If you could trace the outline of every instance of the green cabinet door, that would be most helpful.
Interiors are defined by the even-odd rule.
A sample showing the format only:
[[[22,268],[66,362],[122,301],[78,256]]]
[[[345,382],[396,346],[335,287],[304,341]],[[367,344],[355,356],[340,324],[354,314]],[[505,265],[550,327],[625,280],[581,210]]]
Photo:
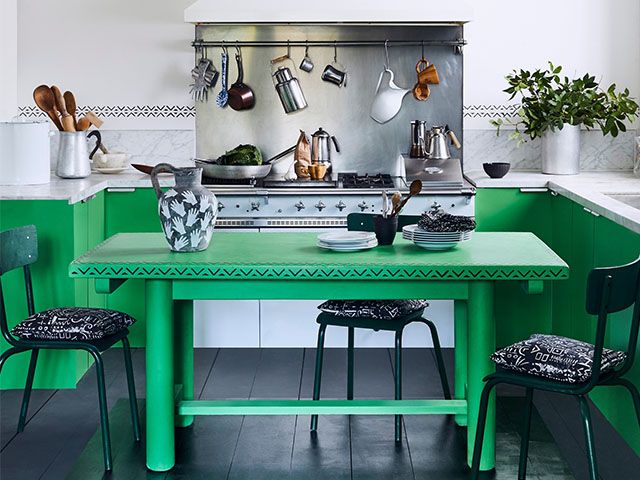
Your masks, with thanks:
[[[68,274],[68,265],[74,258],[104,239],[102,194],[87,202],[70,206],[66,201],[52,200],[0,200],[0,231],[33,223],[37,227],[39,256],[38,261],[31,267],[36,311],[63,306],[105,306],[104,297],[95,293],[92,280],[72,280]],[[48,351],[40,352],[33,388],[72,388],[90,365],[88,353],[77,351]],[[2,280],[4,300],[10,328],[28,316],[22,270],[18,269],[4,275]],[[29,361],[29,353],[21,353],[8,359],[0,377],[0,388],[23,388]],[[7,342],[0,338],[0,349],[5,350],[10,346]]]
[[[161,232],[161,226],[157,210],[157,199],[152,188],[140,188],[133,191],[107,191],[105,202],[105,234],[107,238],[112,235],[125,232]],[[145,317],[144,294],[144,281],[134,279],[127,282],[108,297],[107,302],[109,308],[125,312],[133,316],[137,321],[131,328],[130,341],[132,346],[145,346]]]
[[[548,244],[551,242],[552,230],[551,195],[546,191],[524,191],[508,188],[510,189],[478,189],[476,197],[476,218],[478,231],[509,231],[532,232]],[[495,306],[497,346],[505,346],[528,337],[533,333],[550,333],[552,326],[552,282],[547,283],[542,294],[534,295],[526,294],[516,282],[498,282],[495,287]]]

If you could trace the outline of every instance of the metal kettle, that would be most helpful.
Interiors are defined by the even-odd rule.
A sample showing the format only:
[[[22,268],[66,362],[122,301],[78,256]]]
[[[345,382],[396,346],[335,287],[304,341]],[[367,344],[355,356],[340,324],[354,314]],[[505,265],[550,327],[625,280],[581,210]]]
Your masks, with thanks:
[[[312,134],[311,157],[312,163],[322,163],[331,161],[331,150],[330,139],[333,143],[337,152],[340,153],[340,147],[335,137],[331,135],[320,127],[317,131]]]
[[[458,149],[462,148],[456,136],[453,131],[449,129],[448,125],[443,126],[433,126],[428,133],[426,141],[426,159],[443,160],[450,159],[451,155],[448,141],[450,140],[452,145]]]

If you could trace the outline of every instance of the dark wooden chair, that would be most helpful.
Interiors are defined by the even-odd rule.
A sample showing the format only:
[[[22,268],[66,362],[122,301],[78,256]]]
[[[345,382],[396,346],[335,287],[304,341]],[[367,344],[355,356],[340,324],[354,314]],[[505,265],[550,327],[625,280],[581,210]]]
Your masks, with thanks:
[[[362,328],[376,331],[383,330],[395,332],[395,400],[402,400],[402,336],[404,328],[409,324],[415,322],[423,323],[428,327],[432,337],[442,389],[446,399],[451,399],[451,395],[443,359],[437,328],[433,322],[423,317],[423,308],[392,319],[383,319],[364,317],[347,317],[325,312],[320,313],[317,319],[319,325],[316,356],[313,399],[319,401],[320,395],[325,334],[327,326],[348,327],[347,370],[347,400],[353,400],[354,340],[355,328]],[[347,220],[348,231],[374,231],[374,214],[353,213],[348,215]],[[398,223],[398,232],[406,225],[417,223],[419,216],[399,216]],[[402,415],[395,415],[395,441],[400,443],[402,428]],[[312,415],[310,428],[313,434],[317,431],[318,415]]]
[[[488,402],[491,391],[497,384],[504,383],[526,387],[526,397],[525,418],[520,453],[518,479],[525,479],[526,472],[533,392],[536,389],[576,396],[579,403],[585,435],[590,476],[592,480],[598,479],[598,474],[592,424],[586,395],[597,386],[622,386],[628,390],[634,403],[638,423],[640,427],[640,396],[635,385],[623,377],[632,367],[636,350],[640,320],[640,258],[634,262],[623,266],[593,269],[588,276],[586,310],[590,315],[597,315],[595,342],[593,349],[589,348],[588,362],[579,362],[567,369],[582,368],[580,382],[568,383],[565,378],[556,379],[542,378],[543,369],[538,365],[531,364],[535,371],[525,372],[502,368],[484,379],[486,383],[482,393],[474,449],[472,468],[472,479],[478,479]],[[604,349],[606,326],[609,314],[624,310],[632,306],[633,310],[627,347],[625,352]],[[564,341],[555,352],[573,353],[565,349],[568,342]],[[608,361],[615,356],[617,361]]]
[[[140,441],[140,427],[130,349],[127,336],[129,332],[125,325],[133,323],[133,319],[122,313],[103,309],[72,308],[52,309],[36,313],[35,309],[30,267],[38,258],[37,234],[35,226],[30,225],[0,232],[0,329],[3,337],[12,346],[0,355],[0,373],[5,361],[14,354],[30,351],[31,354],[17,430],[21,433],[24,429],[30,396],[39,352],[41,349],[82,350],[89,352],[95,361],[97,377],[103,451],[105,470],[110,471],[112,467],[111,449],[103,361],[100,354],[121,340],[123,348],[134,437],[136,442]],[[21,322],[9,331],[2,287],[2,275],[19,267],[23,268],[29,318]]]

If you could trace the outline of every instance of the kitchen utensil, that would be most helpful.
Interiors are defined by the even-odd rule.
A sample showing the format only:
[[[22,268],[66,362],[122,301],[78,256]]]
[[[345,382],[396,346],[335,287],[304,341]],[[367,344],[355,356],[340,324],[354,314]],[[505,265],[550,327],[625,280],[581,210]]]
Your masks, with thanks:
[[[340,87],[347,86],[347,73],[346,69],[343,65],[338,62],[337,57],[337,47],[334,43],[334,59],[332,63],[327,65],[324,70],[321,76],[322,80],[327,82],[332,83]]]
[[[141,172],[146,174],[150,174],[153,169],[153,166],[146,165],[140,164],[131,164],[132,167],[137,170]]]
[[[426,121],[419,120],[411,121],[411,139],[410,158],[425,158],[427,153],[426,148],[426,139],[427,135],[426,126]]]
[[[296,112],[307,107],[307,102],[295,73],[295,66],[290,56],[290,47],[287,45],[287,54],[271,60],[271,68],[272,78],[277,93],[285,111],[287,114]]]
[[[491,178],[501,178],[505,176],[508,172],[510,168],[510,163],[502,162],[495,162],[493,163],[483,163],[483,168],[485,172]]]
[[[97,128],[100,128],[104,123],[96,114],[90,111],[86,112],[85,116],[90,122],[93,125]]]
[[[78,119],[77,125],[76,126],[76,130],[79,131],[84,131],[88,129],[91,125],[91,123],[88,118],[87,118],[83,116],[82,118]]]
[[[427,149],[426,158],[434,160],[446,160],[451,158],[448,141],[457,148],[460,149],[460,144],[454,133],[449,129],[448,124],[444,126],[433,126],[429,132],[427,140]]]
[[[308,171],[312,180],[320,180],[324,178],[331,163],[317,163],[308,166]]]
[[[226,47],[222,47],[221,60],[221,89],[216,98],[216,103],[218,107],[223,108],[227,105],[228,99],[228,92],[227,88],[228,76],[228,51]]]
[[[314,66],[314,65],[309,55],[309,48],[308,43],[305,47],[305,55],[299,66],[300,69],[308,73],[309,73],[313,70]]]
[[[211,178],[236,180],[257,179],[266,177],[271,171],[271,164],[261,165],[218,165],[210,160],[200,159],[195,159],[195,163],[197,167],[202,168],[204,175]]]
[[[177,168],[167,163],[162,163],[155,166],[151,173],[151,181],[158,200],[158,210],[163,230],[170,249],[176,252],[193,252],[205,250],[209,245],[214,228],[218,213],[218,203],[215,195],[210,191],[202,186],[201,181],[203,170],[198,167]],[[172,172],[175,177],[175,186],[162,193],[157,175],[162,172]]]
[[[409,200],[414,196],[419,194],[422,189],[422,182],[417,179],[411,182],[408,196],[403,199],[392,213],[392,216],[397,216],[401,211]]]
[[[423,56],[416,64],[416,71],[418,75],[418,82],[422,84],[439,84],[440,82],[436,67],[432,64],[427,61]]]
[[[389,201],[388,196],[386,191],[382,191],[382,216],[383,218],[387,218],[388,214],[388,207]]]
[[[321,127],[312,135],[311,156],[311,160],[312,164],[316,163],[331,162],[331,150],[330,139],[333,143],[337,153],[341,152],[336,138],[325,131]]]
[[[383,124],[389,121],[398,114],[402,106],[403,99],[411,90],[398,87],[394,82],[394,72],[385,67],[380,75],[376,89],[374,100],[371,107],[370,116],[377,122]],[[383,78],[388,75],[389,79],[383,85]]]
[[[286,156],[291,153],[293,153],[296,148],[296,145],[294,145],[277,154],[263,162],[263,164],[268,164],[272,163],[281,158]]]
[[[207,57],[207,51],[206,47],[202,47],[201,52],[201,57],[197,65],[192,69],[191,73],[194,83],[190,84],[191,88],[190,92],[194,100],[202,102],[208,100],[208,90],[214,87],[217,81],[219,74],[212,62]]]
[[[67,111],[73,118],[74,126],[77,131],[77,124],[76,113],[77,107],[76,100],[74,94],[70,91],[65,91],[63,95],[63,99],[64,99]]]
[[[412,92],[415,99],[419,101],[426,101],[429,97],[431,92],[429,87],[427,84],[419,83],[419,82],[414,85]]]
[[[250,87],[243,83],[244,72],[241,51],[239,47],[236,47],[236,53],[235,57],[238,71],[238,76],[236,82],[232,84],[228,92],[228,105],[235,111],[249,109],[253,107],[255,103],[255,97],[254,93]]]
[[[3,122],[0,122],[0,185],[33,185],[50,183],[50,141],[49,122],[45,120],[26,120],[22,119]]]
[[[90,153],[88,147],[88,136],[83,132],[68,132],[64,131],[60,133],[60,140],[55,173],[61,178],[83,178],[88,177],[91,173],[90,158],[96,152],[101,141],[100,133],[96,129],[89,134],[96,137],[96,145]]]
[[[66,105],[65,101],[62,94],[60,90],[57,86],[53,85],[52,84],[51,89],[54,95],[55,100],[56,108],[60,113],[61,121],[64,131],[71,132],[76,132],[74,118],[67,112]]]
[[[389,216],[393,216],[399,205],[401,200],[401,195],[399,192],[395,192],[392,196],[391,200],[392,206],[391,212]]]
[[[56,109],[55,108],[55,95],[49,86],[45,85],[40,85],[34,89],[33,96],[35,103],[42,111],[46,113],[51,120],[60,132],[64,130]]]

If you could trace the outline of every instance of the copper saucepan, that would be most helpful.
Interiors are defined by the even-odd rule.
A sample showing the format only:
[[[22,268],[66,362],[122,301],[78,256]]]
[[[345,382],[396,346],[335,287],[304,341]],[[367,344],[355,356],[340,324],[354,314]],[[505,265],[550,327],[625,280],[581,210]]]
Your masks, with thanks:
[[[231,108],[237,111],[240,110],[251,109],[255,103],[255,97],[254,93],[250,87],[243,83],[244,74],[242,57],[240,48],[236,46],[236,55],[235,55],[238,71],[238,76],[236,82],[232,84],[228,92],[228,103]]]

